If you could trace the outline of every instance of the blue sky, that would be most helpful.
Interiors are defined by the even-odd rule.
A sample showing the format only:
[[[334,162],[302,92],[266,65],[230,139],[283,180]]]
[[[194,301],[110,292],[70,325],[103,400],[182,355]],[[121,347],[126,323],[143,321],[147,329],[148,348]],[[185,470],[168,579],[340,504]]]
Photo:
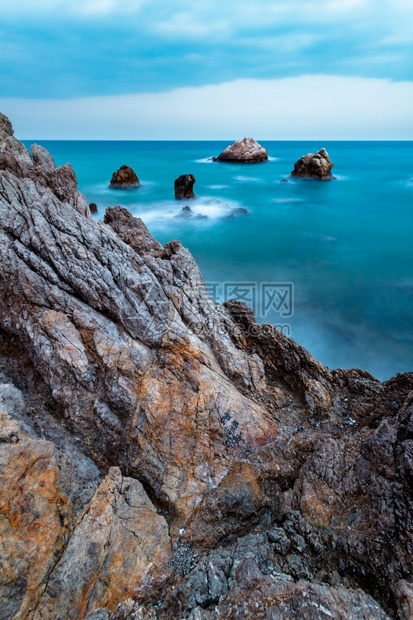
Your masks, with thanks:
[[[209,97],[204,119],[210,124],[210,138],[228,138],[210,106],[219,114],[219,86],[224,87],[225,97],[232,99],[229,85],[234,84],[234,97],[241,80],[248,85],[244,97],[254,105],[254,84],[268,98],[266,111],[269,120],[275,107],[270,95],[284,96],[280,89],[286,79],[295,81],[296,88],[289,89],[285,96],[298,97],[304,109],[309,87],[304,78],[314,77],[309,90],[321,89],[320,98],[331,96],[326,76],[336,84],[339,79],[346,98],[359,97],[362,79],[363,105],[368,105],[368,85],[382,84],[382,105],[367,133],[376,137],[413,138],[412,116],[402,102],[400,110],[396,105],[401,82],[408,89],[413,82],[413,2],[409,0],[297,0],[293,1],[239,0],[162,0],[15,0],[0,0],[0,30],[1,52],[0,108],[10,115],[23,133],[38,131],[48,134],[39,137],[67,137],[67,122],[82,128],[82,111],[79,118],[66,117],[52,126],[42,122],[40,110],[30,115],[31,106],[43,106],[46,116],[62,114],[68,99],[84,100],[84,119],[91,117],[93,135],[101,129],[101,138],[110,137],[105,128],[121,109],[116,107],[122,97],[136,96],[139,109],[144,112],[143,99],[151,106],[147,96],[162,95],[164,107],[180,92],[182,109],[176,111],[176,130],[160,135],[154,122],[141,134],[131,111],[132,137],[185,137],[184,115],[190,111],[190,102],[183,96],[199,98],[200,88]],[[354,116],[340,109],[339,128],[358,129]],[[243,110],[231,132],[248,133],[247,108]],[[94,120],[92,99],[98,107],[107,105],[107,112]],[[201,118],[198,126],[192,127],[192,138],[205,137]],[[282,124],[292,123],[292,118],[282,109]],[[370,104],[377,109],[377,102],[373,97],[374,85]],[[299,138],[292,126],[289,137]],[[81,137],[77,128],[71,137]],[[299,85],[306,85],[307,91],[299,90]],[[340,104],[336,97],[331,105]],[[324,130],[320,118],[319,131]]]

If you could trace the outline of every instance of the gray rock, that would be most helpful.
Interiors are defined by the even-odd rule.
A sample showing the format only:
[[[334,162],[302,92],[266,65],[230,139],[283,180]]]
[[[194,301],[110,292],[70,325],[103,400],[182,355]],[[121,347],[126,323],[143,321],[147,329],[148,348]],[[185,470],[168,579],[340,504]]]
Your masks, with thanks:
[[[268,151],[252,138],[242,138],[226,148],[218,157],[214,158],[215,161],[234,163],[257,163],[269,160],[268,159]]]

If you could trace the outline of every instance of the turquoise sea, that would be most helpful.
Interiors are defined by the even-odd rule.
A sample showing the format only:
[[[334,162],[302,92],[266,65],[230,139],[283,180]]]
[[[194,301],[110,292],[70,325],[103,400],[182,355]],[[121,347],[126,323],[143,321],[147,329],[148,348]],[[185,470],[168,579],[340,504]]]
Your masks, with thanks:
[[[52,152],[58,165],[70,161],[76,170],[80,189],[90,202],[97,202],[99,219],[103,217],[106,206],[120,204],[144,220],[152,234],[163,243],[178,238],[194,255],[208,283],[214,283],[216,297],[241,296],[255,304],[259,322],[274,322],[329,367],[361,367],[386,380],[397,372],[413,371],[413,142],[261,142],[268,150],[271,159],[268,163],[249,165],[210,162],[209,158],[220,153],[230,142],[116,142],[38,141]],[[338,180],[325,183],[310,181],[291,181],[284,183],[298,157],[325,147],[335,165],[333,171]],[[123,164],[131,166],[141,179],[141,188],[122,192],[108,188],[112,173]],[[174,199],[173,184],[178,175],[194,173],[197,200],[183,203]],[[195,213],[208,216],[186,220],[175,217],[187,203]],[[275,301],[271,304],[262,304],[262,284],[267,284],[268,301]],[[238,207],[246,208],[250,213],[228,218]],[[290,306],[281,303],[287,294]]]

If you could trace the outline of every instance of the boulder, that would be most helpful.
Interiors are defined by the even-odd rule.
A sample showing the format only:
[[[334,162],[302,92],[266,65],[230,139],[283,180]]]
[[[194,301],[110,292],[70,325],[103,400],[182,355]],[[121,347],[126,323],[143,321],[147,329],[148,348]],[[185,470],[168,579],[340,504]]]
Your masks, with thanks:
[[[110,185],[111,188],[122,189],[134,188],[140,186],[140,182],[136,174],[133,169],[126,165],[122,165],[119,170],[118,170],[113,173]]]
[[[90,211],[92,214],[96,214],[98,212],[98,208],[96,204],[97,203],[90,203],[89,206]]]
[[[192,199],[196,198],[193,189],[194,183],[196,182],[195,177],[191,174],[184,174],[174,181],[175,199]]]
[[[268,160],[268,151],[252,138],[244,138],[235,142],[224,150],[218,157],[214,158],[215,161],[238,163],[256,163],[263,162]]]
[[[294,169],[291,174],[292,177],[303,178],[307,178],[321,180],[330,180],[336,178],[330,173],[334,165],[331,161],[325,148],[323,148],[316,153],[308,153],[297,161],[294,166]]]

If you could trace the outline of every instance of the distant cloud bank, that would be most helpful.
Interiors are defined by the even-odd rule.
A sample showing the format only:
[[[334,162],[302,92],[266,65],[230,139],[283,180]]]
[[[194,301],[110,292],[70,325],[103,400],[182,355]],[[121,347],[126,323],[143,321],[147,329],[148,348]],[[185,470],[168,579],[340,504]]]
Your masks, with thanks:
[[[64,100],[0,98],[0,110],[11,117],[17,136],[22,139],[184,139],[234,139],[249,135],[264,140],[381,140],[413,140],[413,82],[393,82],[382,79],[318,75],[269,80],[245,79],[220,84],[177,89],[161,93],[141,93],[137,95],[85,97]]]

